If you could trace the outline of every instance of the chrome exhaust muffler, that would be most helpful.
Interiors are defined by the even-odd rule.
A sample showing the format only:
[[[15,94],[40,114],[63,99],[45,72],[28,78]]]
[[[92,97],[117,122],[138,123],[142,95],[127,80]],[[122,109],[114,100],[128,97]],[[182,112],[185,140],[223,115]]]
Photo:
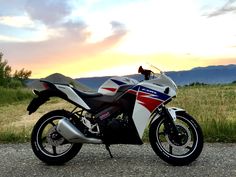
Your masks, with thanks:
[[[97,144],[101,144],[103,140],[94,138],[89,138],[85,136],[84,135],[84,134],[79,131],[79,129],[74,126],[67,118],[62,118],[64,119],[59,120],[57,127],[58,134],[59,132],[64,138],[70,142],[75,143],[84,143]]]

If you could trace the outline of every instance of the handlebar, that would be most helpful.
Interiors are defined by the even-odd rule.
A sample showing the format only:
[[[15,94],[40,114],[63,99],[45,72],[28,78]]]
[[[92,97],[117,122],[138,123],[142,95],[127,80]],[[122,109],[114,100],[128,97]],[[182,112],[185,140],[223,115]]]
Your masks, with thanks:
[[[138,73],[140,73],[145,76],[145,80],[149,80],[150,78],[150,76],[152,72],[151,70],[147,70],[142,68],[142,66],[140,66],[138,70]]]

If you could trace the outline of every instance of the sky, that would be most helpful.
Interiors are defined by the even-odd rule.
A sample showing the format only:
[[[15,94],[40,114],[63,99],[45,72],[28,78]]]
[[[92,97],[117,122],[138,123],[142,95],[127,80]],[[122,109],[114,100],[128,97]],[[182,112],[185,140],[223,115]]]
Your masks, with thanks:
[[[138,66],[143,64],[150,63],[165,71],[170,71],[187,70],[196,67],[202,66],[236,64],[236,0],[182,0],[180,1],[168,0],[66,0],[0,0],[0,50],[4,55],[3,57],[13,69],[19,69],[24,68],[32,71],[32,78],[40,78],[45,77],[53,73],[60,73],[74,78],[110,75],[123,75],[137,73]]]

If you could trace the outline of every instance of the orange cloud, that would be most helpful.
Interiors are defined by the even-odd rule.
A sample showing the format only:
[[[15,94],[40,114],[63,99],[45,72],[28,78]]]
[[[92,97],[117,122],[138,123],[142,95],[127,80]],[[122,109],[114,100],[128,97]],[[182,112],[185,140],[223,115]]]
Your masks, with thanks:
[[[71,36],[60,38],[56,38],[46,41],[39,42],[19,43],[1,43],[0,46],[3,50],[5,57],[9,62],[11,66],[16,69],[25,68],[33,71],[32,77],[42,77],[48,74],[58,72],[62,72],[70,74],[75,75],[81,72],[85,72],[90,66],[96,66],[95,64],[99,61],[105,62],[102,58],[104,52],[108,51],[112,48],[124,37],[126,33],[123,29],[123,31],[116,31],[110,36],[99,42],[95,43],[85,43],[86,37],[77,41]],[[83,36],[86,36],[86,32],[83,30]],[[92,69],[96,69],[96,67],[92,67]]]

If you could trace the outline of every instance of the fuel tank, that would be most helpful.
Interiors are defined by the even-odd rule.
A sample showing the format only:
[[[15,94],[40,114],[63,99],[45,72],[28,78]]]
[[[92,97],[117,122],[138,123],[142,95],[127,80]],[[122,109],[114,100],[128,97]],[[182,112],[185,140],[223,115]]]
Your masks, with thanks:
[[[121,86],[135,85],[139,83],[137,80],[130,78],[126,77],[122,77],[116,76],[117,77],[113,77],[109,79],[100,86],[98,90],[98,93],[100,93],[104,95],[107,95],[112,96],[116,94],[118,90]]]

